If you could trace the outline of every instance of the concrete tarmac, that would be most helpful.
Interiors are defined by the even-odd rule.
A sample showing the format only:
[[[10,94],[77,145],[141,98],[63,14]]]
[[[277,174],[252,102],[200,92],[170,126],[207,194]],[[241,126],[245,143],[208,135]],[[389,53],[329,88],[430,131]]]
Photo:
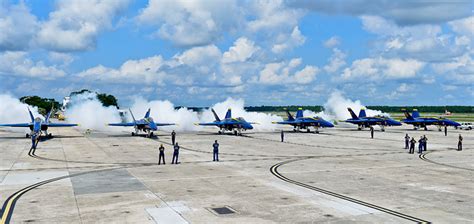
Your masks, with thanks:
[[[160,131],[157,138],[132,137],[129,133],[111,133],[93,132],[87,135],[75,128],[51,128],[54,138],[40,142],[36,150],[30,150],[30,141],[22,134],[0,129],[0,200],[2,204],[1,223],[8,221],[12,223],[428,223],[474,223],[474,217],[474,165],[473,160],[474,132],[450,129],[447,137],[432,126],[430,131],[413,130],[408,126],[387,128],[386,132],[375,130],[375,138],[371,139],[369,130],[358,131],[353,128],[320,129],[320,134],[308,133],[295,133],[285,128],[285,142],[280,142],[280,132],[244,132],[244,136],[218,135],[217,129],[209,128],[201,132],[177,133],[177,140],[182,148],[179,155],[180,164],[171,165],[172,151],[170,133]],[[417,139],[422,135],[428,136],[428,150],[422,154],[409,154],[404,148],[404,138],[405,132]],[[217,139],[220,145],[220,162],[212,162],[212,143]],[[158,144],[164,144],[166,165],[158,165]],[[464,151],[456,151],[458,133],[464,136]]]

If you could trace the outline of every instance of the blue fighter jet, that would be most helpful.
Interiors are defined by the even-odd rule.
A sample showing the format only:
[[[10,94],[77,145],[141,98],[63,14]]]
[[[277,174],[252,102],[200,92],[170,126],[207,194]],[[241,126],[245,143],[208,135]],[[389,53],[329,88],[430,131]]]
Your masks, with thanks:
[[[379,125],[380,126],[382,131],[385,131],[385,126],[399,126],[403,125],[399,122],[392,119],[388,117],[383,116],[367,117],[366,114],[365,109],[362,108],[359,113],[358,117],[351,108],[347,108],[350,113],[352,118],[350,119],[345,120],[344,122],[352,123],[353,124],[358,125],[358,130],[362,130],[362,128],[367,127],[367,128],[375,125]]]
[[[150,138],[153,137],[153,131],[157,131],[159,126],[165,126],[176,125],[173,123],[156,123],[150,115],[150,113],[151,109],[149,108],[145,115],[143,119],[137,120],[135,118],[131,110],[129,110],[131,115],[133,119],[133,122],[119,123],[110,123],[107,125],[112,126],[117,126],[134,127],[135,131],[131,133],[133,137],[134,136],[137,135],[141,131],[147,134],[145,136]]]
[[[221,120],[213,109],[211,109],[212,113],[214,114],[215,120],[214,122],[206,123],[198,123],[195,125],[208,126],[216,126],[220,128],[221,129],[217,132],[222,135],[225,131],[230,131],[234,133],[236,135],[242,135],[242,131],[253,129],[252,122],[248,122],[243,118],[242,117],[236,118],[232,118],[231,111],[229,108],[225,116],[225,119]]]
[[[434,118],[420,117],[420,115],[416,108],[415,110],[414,108],[412,115],[407,111],[403,110],[406,117],[407,118],[401,121],[407,124],[412,125],[413,125],[415,130],[416,130],[421,127],[422,127],[426,130],[427,130],[427,126],[431,125],[435,125],[438,126],[438,130],[441,131],[441,127],[446,126],[451,126],[456,127],[460,126],[460,124],[452,120],[440,117],[441,118]]]
[[[28,123],[6,124],[0,124],[0,126],[9,127],[26,127],[30,129],[32,131],[28,134],[26,134],[26,138],[30,138],[31,137],[32,144],[31,148],[36,149],[37,145],[41,138],[43,134],[48,137],[52,137],[52,134],[47,131],[49,126],[50,127],[68,127],[77,126],[77,124],[59,123],[51,123],[50,121],[50,117],[53,110],[53,108],[51,109],[47,115],[45,120],[44,120],[40,117],[36,117],[35,119],[30,109],[28,108],[29,113],[31,120],[32,121]]]
[[[315,129],[315,133],[319,133],[319,128],[322,127],[333,127],[335,126],[331,123],[319,117],[304,117],[302,108],[299,108],[294,119],[290,112],[286,109],[286,111],[288,118],[287,120],[280,122],[276,122],[274,123],[280,124],[289,125],[293,126],[295,132],[300,130],[301,129],[306,129],[308,133],[309,131],[310,133],[310,127],[314,127]]]

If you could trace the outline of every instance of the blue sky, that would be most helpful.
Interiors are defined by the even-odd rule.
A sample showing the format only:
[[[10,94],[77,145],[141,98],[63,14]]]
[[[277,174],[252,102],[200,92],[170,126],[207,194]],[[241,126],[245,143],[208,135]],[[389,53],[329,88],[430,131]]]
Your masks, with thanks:
[[[190,1],[168,1],[160,0],[138,1],[125,0],[11,1],[0,0],[0,92],[20,96],[33,94],[60,99],[72,91],[86,88],[115,95],[122,105],[128,105],[137,95],[149,99],[166,99],[178,105],[195,106],[207,106],[223,100],[230,96],[244,99],[247,105],[321,105],[333,91],[342,91],[345,96],[368,105],[474,105],[474,70],[473,51],[474,21],[472,1],[375,1],[371,0],[267,1],[200,0]]]

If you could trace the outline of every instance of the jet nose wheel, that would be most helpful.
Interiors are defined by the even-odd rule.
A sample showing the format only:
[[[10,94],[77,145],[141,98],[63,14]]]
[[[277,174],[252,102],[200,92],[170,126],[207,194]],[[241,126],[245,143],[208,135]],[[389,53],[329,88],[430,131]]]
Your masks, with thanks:
[[[135,136],[135,132],[131,132],[131,135],[134,136]]]
[[[26,134],[25,137],[28,138],[31,136],[28,134]]]

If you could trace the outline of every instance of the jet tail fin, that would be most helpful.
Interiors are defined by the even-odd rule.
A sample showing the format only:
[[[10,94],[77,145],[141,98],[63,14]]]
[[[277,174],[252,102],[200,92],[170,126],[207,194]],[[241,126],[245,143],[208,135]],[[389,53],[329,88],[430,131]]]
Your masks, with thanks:
[[[409,120],[413,120],[413,118],[407,110],[403,109],[402,111],[404,112],[405,117]]]
[[[151,108],[149,108],[144,117],[145,118],[149,118],[150,116]]]
[[[300,118],[303,117],[303,112],[302,108],[298,108],[297,112],[296,113],[296,118]]]
[[[293,121],[294,119],[294,118],[291,114],[287,108],[285,108],[285,112],[287,113],[288,119],[289,121]]]
[[[367,117],[366,113],[365,108],[361,108],[359,113],[359,117]]]
[[[227,111],[227,112],[225,116],[226,119],[233,117],[232,116],[230,107]]]
[[[28,109],[31,120],[31,122],[34,122],[34,117],[29,107],[27,107]]]
[[[53,113],[54,108],[54,104],[53,104],[50,111],[49,111],[45,120],[46,123],[49,123],[49,121],[52,111]]]
[[[216,121],[220,121],[220,119],[214,109],[211,108],[211,110],[214,116]]]
[[[417,118],[421,116],[420,115],[417,109],[413,109],[413,110],[412,114],[413,118]]]
[[[352,118],[354,119],[358,119],[358,117],[357,116],[351,108],[347,108],[349,112],[350,113]]]

